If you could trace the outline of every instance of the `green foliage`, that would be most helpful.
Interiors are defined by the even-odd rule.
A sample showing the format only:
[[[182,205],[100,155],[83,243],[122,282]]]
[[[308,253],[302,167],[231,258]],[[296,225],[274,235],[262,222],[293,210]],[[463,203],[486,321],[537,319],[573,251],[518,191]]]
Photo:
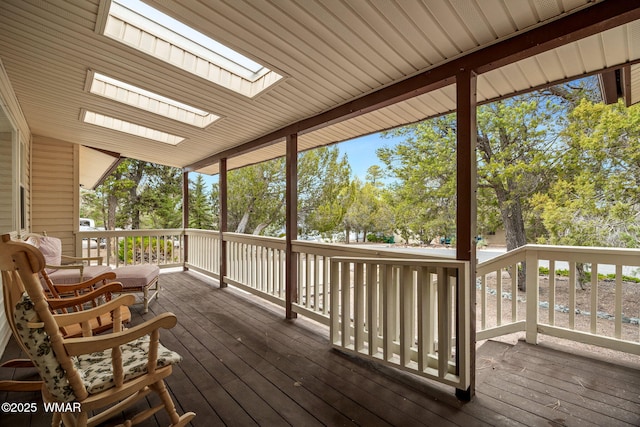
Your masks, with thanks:
[[[368,233],[365,239],[369,242],[380,243],[384,243],[391,244],[395,243],[395,240],[393,235],[390,236],[379,233]]]
[[[192,228],[207,230],[215,228],[214,217],[212,210],[212,206],[210,198],[206,192],[204,179],[202,175],[197,175],[196,181],[190,183],[189,200],[189,227]]]
[[[129,264],[144,262],[151,262],[148,258],[150,253],[152,257],[156,258],[162,254],[170,258],[173,253],[173,241],[164,238],[150,237],[127,237],[127,238],[119,240],[118,255],[120,261]],[[160,255],[155,249],[160,247]]]
[[[298,211],[300,231],[305,234],[313,231],[328,233],[339,230],[348,204],[348,193],[346,189],[349,183],[350,168],[345,156],[341,157],[337,147],[324,147],[300,153],[298,163]],[[285,224],[285,158],[279,158],[230,171],[228,175],[228,229],[237,232],[249,232],[256,234],[279,235]],[[212,199],[216,201],[219,193],[218,184],[213,186]]]
[[[351,170],[346,155],[341,156],[337,147],[322,147],[322,148],[306,151],[299,156],[298,175],[298,208],[299,224],[303,233],[308,233],[313,230],[326,235],[339,231],[351,200],[348,190]]]
[[[125,159],[105,180],[96,190],[83,192],[80,209],[84,216],[95,219],[97,224],[104,224],[106,229],[174,228],[180,226],[182,222],[180,210],[182,197],[181,178],[182,174],[180,169],[158,165],[131,159]]]
[[[395,220],[395,228],[405,240],[416,238],[424,243],[430,243],[436,236],[453,234],[455,230],[455,217],[456,165],[455,150],[456,142],[454,116],[444,116],[389,132],[384,135],[405,138],[393,148],[382,148],[377,151],[378,156],[386,166],[388,174],[394,179],[387,193],[388,205],[392,207]]]
[[[349,206],[345,215],[345,222],[348,230],[352,230],[367,236],[372,231],[392,235],[394,230],[394,217],[392,209],[384,198],[382,191],[371,182],[363,184],[356,178],[352,183],[351,189],[352,193]]]
[[[640,109],[636,106],[627,108],[621,103],[609,105],[582,100],[567,118],[567,125],[559,135],[566,148],[558,153],[557,161],[562,167],[558,177],[547,193],[535,195],[532,203],[546,230],[546,234],[538,241],[544,243],[574,245],[634,247],[640,246],[640,229],[637,219],[640,215],[640,139]]]

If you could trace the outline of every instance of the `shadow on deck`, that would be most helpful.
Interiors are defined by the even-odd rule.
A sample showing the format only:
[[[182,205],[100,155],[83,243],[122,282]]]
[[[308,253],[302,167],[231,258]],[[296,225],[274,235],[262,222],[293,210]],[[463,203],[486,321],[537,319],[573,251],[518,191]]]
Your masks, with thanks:
[[[140,306],[133,307],[134,324],[164,311],[173,311],[178,316],[178,325],[160,336],[163,344],[185,357],[167,383],[180,412],[193,411],[197,414],[193,426],[240,426],[251,425],[274,426],[354,425],[369,426],[430,426],[523,425],[640,426],[640,370],[553,349],[519,342],[514,345],[492,341],[485,342],[478,350],[477,369],[477,394],[472,402],[464,404],[456,400],[452,390],[389,368],[381,368],[332,350],[329,345],[327,328],[305,319],[286,321],[280,308],[264,304],[232,288],[220,289],[213,281],[193,273],[162,273],[160,298],[150,304],[150,313],[142,315]],[[38,402],[38,412],[33,414],[0,412],[0,426],[51,426],[51,414],[45,414],[39,393],[0,393],[0,402]],[[164,414],[158,414],[141,426],[164,426],[170,424]],[[1,360],[18,357],[18,347],[12,339]],[[0,372],[0,378],[10,378],[14,370],[6,369]]]

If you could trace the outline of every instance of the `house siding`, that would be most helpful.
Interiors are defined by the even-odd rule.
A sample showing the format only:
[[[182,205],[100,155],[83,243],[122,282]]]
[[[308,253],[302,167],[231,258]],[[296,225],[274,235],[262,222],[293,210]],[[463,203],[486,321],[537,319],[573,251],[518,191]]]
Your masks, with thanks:
[[[37,233],[43,233],[60,238],[63,246],[63,254],[75,256],[75,247],[74,230],[78,229],[79,213],[78,194],[79,178],[77,158],[79,154],[79,148],[76,144],[39,136],[33,136],[32,173],[32,204],[31,231]]]
[[[6,158],[6,163],[0,164],[0,189],[3,194],[14,194],[10,199],[11,203],[1,208],[2,230],[11,230],[11,235],[16,236],[21,233],[20,226],[14,219],[14,203],[19,200],[20,192],[18,185],[22,185],[24,189],[24,230],[29,228],[31,212],[30,193],[30,175],[31,133],[3,64],[0,59],[0,104],[2,109],[16,129],[19,142],[18,155],[14,155],[11,134],[4,134],[0,135],[2,158]],[[3,309],[0,312],[0,354],[3,353],[11,334],[10,328]],[[3,295],[0,291],[0,306],[4,307]],[[22,172],[18,168],[20,162],[24,163]],[[0,287],[2,282],[0,277]]]

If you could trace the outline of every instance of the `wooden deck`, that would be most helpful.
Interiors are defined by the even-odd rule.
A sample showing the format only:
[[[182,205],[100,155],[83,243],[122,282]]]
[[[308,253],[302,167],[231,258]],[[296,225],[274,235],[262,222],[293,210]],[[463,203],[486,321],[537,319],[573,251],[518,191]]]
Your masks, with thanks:
[[[490,341],[483,344],[478,351],[477,394],[473,401],[467,404],[456,401],[452,390],[389,368],[381,368],[334,351],[329,346],[327,329],[305,319],[286,321],[280,308],[259,303],[253,298],[231,288],[221,289],[210,280],[192,273],[162,273],[160,299],[151,303],[149,313],[142,316],[140,305],[134,308],[134,323],[151,317],[156,313],[172,310],[178,317],[178,325],[170,331],[165,331],[161,338],[164,345],[182,354],[184,359],[167,382],[180,412],[193,411],[197,414],[193,426],[240,426],[251,425],[274,426],[354,425],[369,426],[465,426],[488,425],[511,426],[640,426],[640,370],[627,365],[620,365],[520,342],[515,345]],[[39,393],[0,393],[0,402],[38,402],[39,412],[35,414],[11,414],[0,411],[0,426],[50,426],[50,414],[44,414]],[[168,419],[162,413],[141,426],[168,426]],[[1,360],[16,357],[18,349],[12,340]],[[0,372],[0,378],[11,378],[14,370],[6,369]]]

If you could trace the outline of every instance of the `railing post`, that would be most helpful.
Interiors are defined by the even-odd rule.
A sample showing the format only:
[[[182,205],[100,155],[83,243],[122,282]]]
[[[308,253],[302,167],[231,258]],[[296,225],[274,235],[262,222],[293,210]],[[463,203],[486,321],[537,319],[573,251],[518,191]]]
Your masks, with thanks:
[[[185,171],[183,174],[183,231],[189,227],[189,172]],[[184,232],[182,246],[183,257],[182,262],[183,266],[183,270],[188,270],[187,266],[188,262],[188,235]]]
[[[539,307],[539,275],[538,254],[537,250],[527,249],[525,254],[526,270],[526,342],[532,344],[537,344],[537,338],[539,318],[538,305]],[[517,291],[513,290],[513,298],[517,298]]]
[[[298,278],[297,267],[297,254],[293,252],[292,246],[292,242],[297,239],[297,157],[298,151],[297,134],[292,134],[287,136],[286,143],[286,225],[286,247],[285,251],[286,261],[285,284],[285,289],[286,319],[293,319],[297,317],[297,313],[293,311],[293,304],[298,300],[297,289],[297,282]]]
[[[227,182],[227,158],[222,158],[219,162],[219,223],[220,235],[219,242],[220,246],[219,255],[219,285],[222,289],[227,286],[225,279],[227,275],[227,244],[224,238],[224,235],[227,231],[228,218],[227,209],[227,191],[228,187]]]

